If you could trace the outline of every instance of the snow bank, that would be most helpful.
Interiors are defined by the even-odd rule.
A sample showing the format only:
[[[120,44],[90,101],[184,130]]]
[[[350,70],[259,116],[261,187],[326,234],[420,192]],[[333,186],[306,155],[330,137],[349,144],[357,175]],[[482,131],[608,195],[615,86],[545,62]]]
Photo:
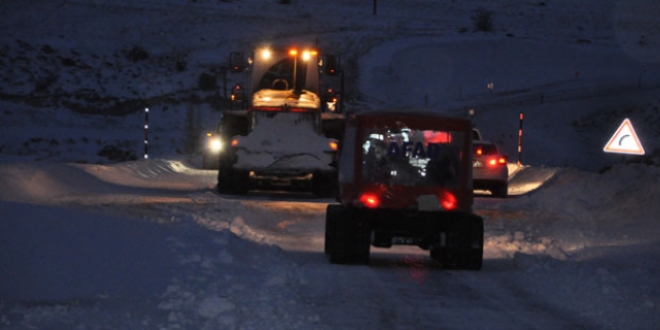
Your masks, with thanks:
[[[175,329],[260,328],[285,329],[315,327],[320,318],[298,297],[300,284],[306,281],[300,267],[277,247],[255,243],[238,237],[229,230],[209,231],[183,219],[167,224],[115,217],[76,211],[63,211],[49,207],[1,202],[0,209],[3,219],[0,223],[0,295],[1,327],[6,328],[71,328],[100,326],[114,328],[159,328]]]

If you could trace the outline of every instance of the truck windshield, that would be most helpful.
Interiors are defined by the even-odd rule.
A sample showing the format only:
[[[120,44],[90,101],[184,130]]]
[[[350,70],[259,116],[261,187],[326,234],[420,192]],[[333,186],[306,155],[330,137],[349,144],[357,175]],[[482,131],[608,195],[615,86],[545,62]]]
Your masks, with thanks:
[[[464,134],[461,132],[403,129],[390,130],[385,128],[366,130],[362,143],[363,158],[362,163],[364,183],[382,183],[390,185],[417,186],[432,186],[455,187],[460,186],[462,148],[464,141]]]

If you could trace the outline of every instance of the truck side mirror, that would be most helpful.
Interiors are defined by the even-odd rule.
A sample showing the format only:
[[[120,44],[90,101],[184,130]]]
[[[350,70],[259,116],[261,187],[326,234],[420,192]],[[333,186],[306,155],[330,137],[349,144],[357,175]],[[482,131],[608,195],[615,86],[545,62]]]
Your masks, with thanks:
[[[248,62],[246,57],[244,53],[242,52],[232,52],[230,55],[230,68],[232,72],[237,72],[235,73],[244,72],[248,67]]]
[[[327,55],[325,61],[325,70],[326,74],[333,76],[339,73],[340,69],[340,62],[338,57],[333,55]]]

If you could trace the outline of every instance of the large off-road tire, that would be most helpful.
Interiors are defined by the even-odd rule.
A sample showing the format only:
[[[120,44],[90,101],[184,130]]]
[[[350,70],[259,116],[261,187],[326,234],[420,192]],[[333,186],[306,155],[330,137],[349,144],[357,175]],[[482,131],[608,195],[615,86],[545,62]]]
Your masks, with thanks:
[[[231,182],[231,187],[230,192],[234,194],[240,195],[244,195],[249,192],[250,182],[250,178],[249,171],[243,170],[233,170],[233,176]]]
[[[355,211],[351,208],[340,205],[328,205],[326,216],[326,235],[325,250],[330,262],[334,264],[368,264],[370,252],[370,229],[367,223],[357,217]]]
[[[441,263],[443,269],[455,269],[480,270],[482,266],[483,256],[483,238],[484,234],[483,219],[477,215],[472,215],[454,223],[445,232],[446,242],[445,246],[438,246],[431,249],[430,253],[431,257]]]
[[[493,197],[502,198],[506,198],[508,194],[508,185],[507,183],[503,183],[494,188],[491,189],[491,193]]]
[[[325,229],[324,252],[328,258],[330,258],[330,254],[332,247],[334,243],[332,240],[335,234],[335,223],[338,216],[341,216],[338,211],[337,205],[328,205],[326,213]]]

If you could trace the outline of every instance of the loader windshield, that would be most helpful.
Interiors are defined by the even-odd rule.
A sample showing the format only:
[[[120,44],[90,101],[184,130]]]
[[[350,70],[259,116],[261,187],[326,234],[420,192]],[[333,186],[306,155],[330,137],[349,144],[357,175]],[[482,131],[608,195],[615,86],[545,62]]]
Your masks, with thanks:
[[[294,88],[294,60],[291,58],[284,58],[270,67],[261,77],[258,87],[259,90],[264,89],[286,90]]]
[[[462,148],[464,141],[464,134],[459,132],[428,130],[416,130],[404,128],[393,130],[384,128],[366,130],[362,142],[362,149],[363,157],[362,161],[363,179],[365,183],[382,183],[392,185],[415,186],[432,186],[455,187],[460,186]]]

